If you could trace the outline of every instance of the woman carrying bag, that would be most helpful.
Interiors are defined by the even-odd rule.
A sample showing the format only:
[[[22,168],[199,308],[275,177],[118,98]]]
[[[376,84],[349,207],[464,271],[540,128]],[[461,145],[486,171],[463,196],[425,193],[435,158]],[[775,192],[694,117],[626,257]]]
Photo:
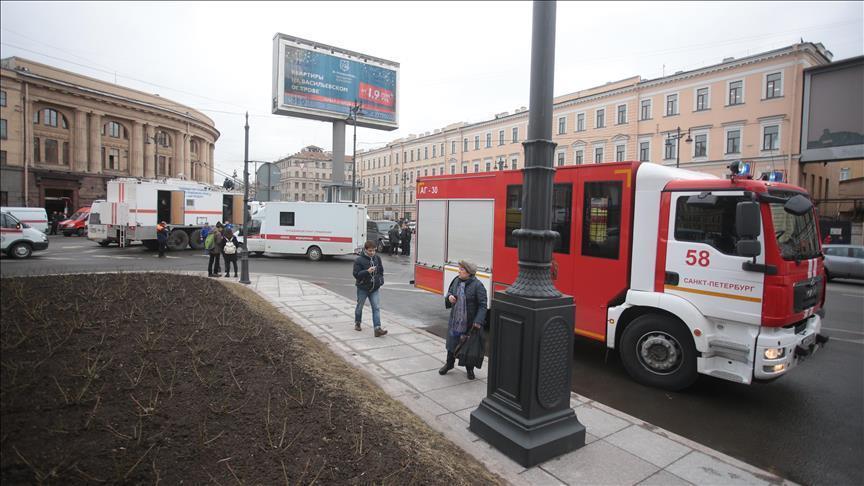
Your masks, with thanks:
[[[439,374],[444,375],[454,367],[456,357],[455,352],[459,344],[467,340],[471,329],[476,328],[479,333],[485,321],[487,310],[487,301],[486,290],[482,283],[475,276],[477,268],[473,263],[462,260],[459,264],[459,275],[453,279],[445,296],[445,307],[451,310],[448,326],[448,334],[446,344],[447,355],[445,365],[439,370]],[[468,365],[466,371],[469,380],[475,379],[474,366]]]

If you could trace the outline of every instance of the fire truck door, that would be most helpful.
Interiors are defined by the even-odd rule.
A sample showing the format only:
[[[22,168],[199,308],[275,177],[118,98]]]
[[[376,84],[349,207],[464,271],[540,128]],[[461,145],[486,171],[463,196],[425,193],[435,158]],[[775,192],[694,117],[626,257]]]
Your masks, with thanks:
[[[746,200],[743,193],[716,193],[717,203],[710,207],[688,203],[689,197],[699,193],[693,192],[672,193],[669,210],[670,212],[666,253],[664,291],[681,297],[691,302],[702,314],[710,317],[759,325],[761,320],[764,275],[758,272],[744,271],[741,264],[751,259],[736,255],[737,238],[735,231],[736,203]],[[764,248],[763,235],[759,235],[763,250],[756,263],[764,263]]]
[[[243,220],[243,195],[233,195],[233,206],[232,211],[233,219],[230,221],[236,225],[242,224]]]
[[[171,191],[171,212],[169,224],[174,225],[185,225],[185,191]]]

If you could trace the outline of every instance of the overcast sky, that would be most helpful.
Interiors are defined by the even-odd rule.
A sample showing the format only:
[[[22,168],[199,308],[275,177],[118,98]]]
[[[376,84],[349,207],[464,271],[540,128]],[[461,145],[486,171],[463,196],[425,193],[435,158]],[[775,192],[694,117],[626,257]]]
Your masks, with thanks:
[[[216,169],[221,172],[242,171],[244,111],[250,114],[250,160],[274,160],[312,144],[331,149],[331,124],[270,114],[273,35],[280,32],[400,62],[400,130],[390,132],[366,129],[358,130],[358,149],[375,148],[400,136],[428,131],[459,121],[474,122],[492,118],[492,114],[528,105],[531,20],[531,2],[352,2],[264,3],[242,2],[0,2],[0,55],[23,57],[169,98],[195,108],[214,119],[221,136],[216,145]],[[648,79],[719,62],[729,56],[739,57],[804,41],[821,42],[834,53],[835,60],[864,54],[864,2],[558,2],[557,16],[555,96],[635,75]]]

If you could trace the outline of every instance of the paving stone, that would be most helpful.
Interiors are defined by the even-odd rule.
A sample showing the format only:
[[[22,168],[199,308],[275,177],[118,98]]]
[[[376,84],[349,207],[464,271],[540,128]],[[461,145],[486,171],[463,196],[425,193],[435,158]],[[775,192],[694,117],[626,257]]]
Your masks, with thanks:
[[[371,360],[379,362],[386,362],[391,360],[418,356],[421,354],[412,347],[405,345],[401,346],[397,345],[381,348],[377,348],[369,350],[363,351],[363,354]]]
[[[345,342],[353,349],[360,351],[377,348],[397,345],[401,343],[389,339],[369,337],[369,338],[347,341]]]
[[[570,485],[630,485],[635,484],[647,478],[657,472],[659,468],[627,452],[601,440],[593,442],[583,447],[542,464],[543,469]]]
[[[437,430],[445,434],[449,439],[453,434],[458,438],[457,445],[461,442],[465,445],[469,445],[479,439],[475,434],[468,429],[469,424],[459,417],[451,413],[448,413],[437,416],[432,426]]]
[[[421,343],[432,342],[428,337],[420,333],[416,332],[406,333],[400,334],[396,336],[398,340],[408,344]]]
[[[395,398],[404,404],[413,412],[421,417],[428,423],[432,423],[437,416],[448,413],[447,410],[424,395],[416,393],[407,393]]]
[[[577,415],[578,420],[583,424],[590,433],[600,438],[603,438],[622,429],[631,425],[629,422],[593,407],[589,403],[578,407],[574,409]]]
[[[327,325],[336,327],[339,329],[349,329],[353,330],[354,321],[351,319],[334,315],[326,316],[307,318],[316,325]]]
[[[474,381],[432,391],[426,395],[452,412],[458,411],[472,406],[476,407],[486,395],[487,385],[482,382]]]
[[[446,351],[444,342],[437,343],[426,340],[421,342],[413,343],[410,345],[412,346],[421,352],[435,356],[439,355],[443,358],[446,357]]]
[[[553,476],[538,466],[526,470],[517,476],[524,485],[549,486],[553,486],[566,485],[564,483]]]
[[[429,356],[423,355],[389,361],[386,364],[387,368],[394,376],[401,376],[413,373],[440,368],[442,362]],[[358,342],[360,341],[350,341],[349,344]]]
[[[464,374],[455,373],[452,371],[443,376],[438,373],[438,369],[443,365],[443,361],[438,361],[438,368],[431,370],[401,376],[402,380],[412,385],[419,391],[424,393],[432,390],[451,387],[458,384],[467,383],[468,381]]]
[[[505,476],[514,477],[526,470],[525,468],[491,446],[483,440],[477,440],[468,452],[475,456],[475,458],[486,465],[489,470],[494,471]]]
[[[387,387],[387,391],[393,398],[398,397],[410,393],[416,393],[416,391],[409,385],[403,382],[397,378],[389,378],[385,380]]]
[[[665,467],[687,454],[691,449],[652,432],[638,425],[632,425],[605,438],[605,440],[661,468]]]
[[[349,341],[359,339],[364,339],[369,337],[367,333],[354,331],[353,326],[346,329],[344,326],[328,326],[328,333],[335,338],[342,341]],[[333,328],[337,328],[339,330],[333,330]]]
[[[749,472],[697,451],[694,451],[666,467],[667,471],[691,483],[702,485],[767,485],[772,483],[768,480],[781,481],[777,478],[766,474],[763,479]]]
[[[638,486],[690,486],[692,484],[664,470],[661,470],[638,484]]]

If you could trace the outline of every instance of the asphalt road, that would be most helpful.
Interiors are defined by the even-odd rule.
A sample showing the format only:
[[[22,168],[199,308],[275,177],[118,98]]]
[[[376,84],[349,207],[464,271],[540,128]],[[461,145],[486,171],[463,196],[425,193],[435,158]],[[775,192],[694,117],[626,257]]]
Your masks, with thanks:
[[[671,393],[637,385],[628,377],[615,353],[606,351],[600,343],[577,339],[573,367],[573,390],[588,397],[801,484],[864,485],[861,457],[864,445],[864,282],[839,281],[828,284],[824,330],[832,338],[828,345],[784,377],[771,383],[744,386],[702,376],[694,387],[682,393]],[[0,257],[0,276],[123,270],[205,270],[208,259],[202,253],[190,251],[169,254],[162,260],[138,246],[101,248],[87,239],[52,237],[50,249],[22,262]],[[383,255],[386,283],[382,296],[382,307],[405,318],[409,323],[443,337],[448,315],[439,296],[415,289],[409,283],[413,274],[408,257]],[[338,257],[315,263],[299,257],[266,257],[250,259],[250,271],[284,275],[311,281],[346,297],[354,298],[355,290],[351,273],[352,257]],[[371,315],[367,306],[363,322],[370,323]]]

